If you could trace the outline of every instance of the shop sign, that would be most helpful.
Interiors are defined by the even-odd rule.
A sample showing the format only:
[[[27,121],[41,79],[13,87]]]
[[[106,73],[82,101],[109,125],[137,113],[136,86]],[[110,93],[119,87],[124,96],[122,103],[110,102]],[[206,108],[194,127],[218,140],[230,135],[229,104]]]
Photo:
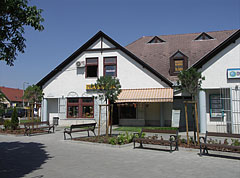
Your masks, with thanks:
[[[233,69],[227,69],[227,75],[228,79],[240,79],[240,68],[237,68]]]
[[[89,91],[102,90],[104,90],[103,86],[102,88],[99,87],[95,88],[97,87],[93,84],[87,84],[86,86],[86,90]],[[112,88],[114,88],[113,86]]]

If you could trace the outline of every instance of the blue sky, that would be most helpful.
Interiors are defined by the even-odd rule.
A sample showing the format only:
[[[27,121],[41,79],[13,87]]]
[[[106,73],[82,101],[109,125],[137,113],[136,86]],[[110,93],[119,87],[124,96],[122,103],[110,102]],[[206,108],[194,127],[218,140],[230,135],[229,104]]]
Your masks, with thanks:
[[[123,46],[128,44],[143,36],[176,34],[202,32],[239,29],[240,27],[240,0],[31,0],[30,4],[35,5],[45,11],[42,14],[45,20],[43,24],[45,28],[44,32],[39,32],[27,27],[24,35],[27,47],[24,54],[19,54],[13,67],[7,66],[4,61],[0,61],[0,86],[18,88],[23,89],[23,82],[27,82],[34,85],[75,51],[100,30],[101,30]]]

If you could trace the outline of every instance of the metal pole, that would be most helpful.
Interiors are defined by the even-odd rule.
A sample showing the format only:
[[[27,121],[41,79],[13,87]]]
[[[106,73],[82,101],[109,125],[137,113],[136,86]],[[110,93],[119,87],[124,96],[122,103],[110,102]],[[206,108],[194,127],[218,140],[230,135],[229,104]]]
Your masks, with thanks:
[[[24,97],[25,86],[25,84],[30,84],[27,82],[23,82],[23,95]],[[24,107],[24,98],[23,99],[23,109]]]

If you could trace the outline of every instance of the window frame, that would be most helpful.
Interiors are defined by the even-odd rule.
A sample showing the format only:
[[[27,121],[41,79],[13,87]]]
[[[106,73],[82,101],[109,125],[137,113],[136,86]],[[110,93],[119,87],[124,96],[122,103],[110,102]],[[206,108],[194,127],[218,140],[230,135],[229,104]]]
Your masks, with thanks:
[[[79,118],[80,112],[79,114],[79,109],[80,105],[79,98],[74,98],[76,97],[72,98],[67,98],[67,118]],[[69,116],[69,109],[68,108],[72,106],[78,106],[78,116],[77,117],[73,117]],[[76,99],[79,101],[75,103],[70,103],[69,100],[72,99]]]
[[[80,114],[81,118],[94,118],[94,97],[82,97],[80,99],[80,107],[81,105],[80,110]],[[91,117],[83,117],[83,107],[86,106],[92,106],[93,108],[93,116]],[[83,99],[90,99],[91,98],[92,100],[92,102],[83,102]]]
[[[178,50],[175,54],[170,57],[170,74],[171,76],[175,76],[179,74],[181,71],[175,71],[175,61],[178,60],[183,60],[183,70],[186,70],[188,67],[188,57],[181,52],[179,51]],[[181,56],[175,56],[179,53]]]
[[[67,115],[67,119],[71,119],[86,118],[90,119],[94,118],[94,97],[75,97],[73,98],[67,98]],[[92,106],[93,110],[93,116],[91,117],[83,117],[83,106]],[[78,106],[78,115],[77,117],[73,117],[69,116],[69,110],[68,108],[71,106]],[[69,100],[72,99],[76,99],[79,101],[75,103],[69,103]],[[89,102],[83,102],[84,99],[90,99],[93,101]]]
[[[99,66],[98,57],[89,57],[85,59],[85,78],[98,78],[99,74]],[[97,66],[97,76],[95,77],[88,77],[87,74],[87,67],[90,66]],[[88,64],[87,61],[89,59],[97,59],[97,64]]]
[[[115,75],[111,77],[117,77],[117,56],[111,56],[109,57],[104,57],[103,62],[103,71],[104,69],[103,75],[106,76],[106,69],[105,71],[106,66],[116,66]],[[115,58],[116,59],[115,62],[108,63],[104,62],[107,61],[105,60],[109,58]]]

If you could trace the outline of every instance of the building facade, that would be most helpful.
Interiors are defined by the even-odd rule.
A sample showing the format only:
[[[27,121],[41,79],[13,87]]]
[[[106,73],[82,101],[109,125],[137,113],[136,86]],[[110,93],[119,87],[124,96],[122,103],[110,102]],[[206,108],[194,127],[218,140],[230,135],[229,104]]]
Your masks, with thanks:
[[[43,120],[51,120],[55,117],[60,117],[59,125],[69,125],[75,123],[94,122],[98,122],[99,116],[99,105],[104,104],[100,93],[91,89],[91,84],[95,83],[98,77],[107,75],[117,77],[120,81],[122,87],[122,91],[114,106],[114,124],[127,125],[143,126],[147,125],[156,126],[172,126],[172,114],[174,110],[180,111],[180,115],[179,127],[185,128],[184,101],[192,99],[183,92],[177,92],[174,87],[176,84],[178,74],[183,70],[193,67],[198,69],[206,79],[202,85],[203,90],[199,92],[198,99],[198,110],[200,118],[200,126],[201,132],[205,132],[206,130],[213,131],[237,133],[240,132],[240,96],[239,92],[240,84],[240,46],[239,42],[240,30],[229,30],[227,31],[173,35],[151,36],[140,38],[127,46],[123,47],[104,33],[100,31],[81,47],[59,65],[38,83],[42,88],[45,95],[42,105],[42,116]],[[106,119],[106,109],[103,107],[101,111],[102,122],[104,123]],[[190,117],[189,123],[194,123],[194,119]]]

